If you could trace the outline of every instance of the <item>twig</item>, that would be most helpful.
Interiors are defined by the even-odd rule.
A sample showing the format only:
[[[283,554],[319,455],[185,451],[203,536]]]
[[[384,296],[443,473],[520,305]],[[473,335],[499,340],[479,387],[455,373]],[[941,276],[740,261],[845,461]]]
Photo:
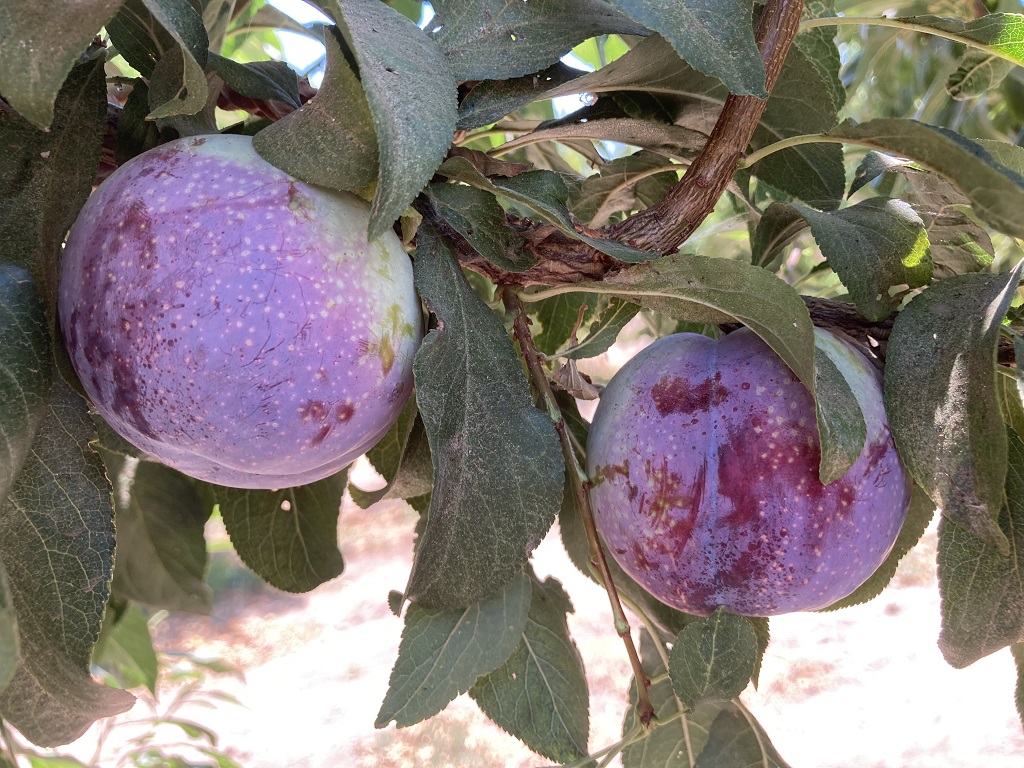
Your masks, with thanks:
[[[648,726],[654,716],[654,709],[648,694],[649,682],[632,639],[629,625],[621,604],[597,531],[585,486],[587,479],[574,451],[566,424],[556,401],[530,330],[524,306],[517,293],[510,289],[504,289],[502,295],[506,310],[513,316],[513,331],[530,374],[531,380],[543,399],[546,410],[554,422],[561,446],[570,483],[573,489],[587,535],[592,560],[599,572],[610,601],[616,631],[623,640],[637,684],[637,715],[644,726]]]

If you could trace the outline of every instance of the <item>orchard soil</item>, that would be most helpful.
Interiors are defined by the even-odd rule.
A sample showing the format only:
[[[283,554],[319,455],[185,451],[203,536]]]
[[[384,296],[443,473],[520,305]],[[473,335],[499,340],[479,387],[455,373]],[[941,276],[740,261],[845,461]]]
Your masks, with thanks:
[[[288,595],[263,584],[239,563],[217,521],[210,521],[209,538],[224,545],[212,555],[209,580],[215,591],[214,612],[208,617],[173,615],[158,625],[154,633],[158,648],[185,650],[231,662],[244,672],[244,681],[215,677],[207,686],[232,693],[244,706],[192,707],[178,713],[217,732],[220,746],[247,768],[524,768],[550,765],[486,719],[466,695],[456,698],[441,715],[408,729],[373,729],[401,637],[402,623],[387,607],[388,590],[404,588],[410,565],[416,514],[403,502],[390,500],[364,511],[345,498],[338,537],[346,563],[343,575],[305,596]],[[935,566],[936,537],[934,524],[916,548],[904,559],[890,587],[871,603],[835,612],[793,614],[771,619],[772,639],[762,666],[759,689],[748,688],[742,697],[792,768],[1019,768],[1024,765],[1024,735],[1014,707],[1015,669],[1008,649],[958,671],[945,664],[936,645],[940,622]],[[606,593],[572,567],[558,539],[557,526],[537,550],[534,563],[539,577],[553,575],[564,583],[576,607],[568,624],[587,667],[591,707],[590,747],[595,751],[619,739],[630,674],[622,643],[615,635]],[[614,347],[597,376],[604,379],[645,344],[635,336],[628,349]],[[354,470],[358,485],[372,488],[373,472],[361,459]],[[68,751],[87,758],[96,743],[89,733]],[[128,717],[144,716],[139,705]]]

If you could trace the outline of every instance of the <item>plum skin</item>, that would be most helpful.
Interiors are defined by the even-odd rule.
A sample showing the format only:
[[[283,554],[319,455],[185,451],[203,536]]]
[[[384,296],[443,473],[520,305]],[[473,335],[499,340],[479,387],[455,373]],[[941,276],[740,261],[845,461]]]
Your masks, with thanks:
[[[412,360],[422,335],[420,305],[414,289],[411,263],[396,235],[366,242],[370,206],[356,196],[303,184],[260,158],[248,137],[215,135],[173,140],[130,160],[101,184],[87,202],[68,237],[61,266],[59,301],[60,325],[72,362],[94,407],[115,430],[144,453],[198,479],[240,488],[283,488],[312,482],[336,473],[378,441],[393,424],[412,391]]]
[[[589,434],[587,452],[590,498],[598,530],[615,560],[636,581],[661,601],[690,614],[709,615],[716,607],[747,616],[766,616],[825,607],[853,592],[876,570],[892,548],[909,507],[911,484],[893,445],[884,411],[880,378],[874,367],[853,348],[826,331],[816,329],[819,343],[830,346],[860,405],[868,429],[864,449],[849,471],[833,483],[822,485],[818,476],[820,449],[812,395],[765,342],[745,328],[717,341],[697,334],[676,334],[653,343],[623,366],[604,391]]]

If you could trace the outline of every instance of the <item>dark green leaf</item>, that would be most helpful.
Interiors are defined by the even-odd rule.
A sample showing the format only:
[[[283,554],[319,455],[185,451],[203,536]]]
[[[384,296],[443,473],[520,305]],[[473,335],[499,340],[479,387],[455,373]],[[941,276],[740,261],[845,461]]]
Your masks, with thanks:
[[[980,271],[992,263],[994,251],[992,242],[988,233],[964,212],[969,207],[969,200],[948,180],[938,175],[905,168],[900,173],[908,182],[912,191],[909,200],[923,221],[929,240],[935,275],[938,278]]]
[[[487,80],[474,86],[460,104],[457,128],[463,130],[477,128],[494,122],[520,107],[545,97],[552,90],[584,75],[585,71],[557,62],[551,66],[539,72],[514,79]]]
[[[209,65],[212,70],[218,73],[227,85],[242,95],[257,99],[281,101],[297,109],[301,106],[298,88],[298,80],[296,74],[285,62],[273,61],[258,61],[243,64],[211,52],[209,56]]]
[[[507,224],[504,211],[492,194],[481,189],[458,184],[432,184],[428,189],[428,195],[437,213],[470,244],[477,253],[489,262],[507,271],[518,272],[528,269],[538,262],[526,249],[517,248],[521,243]]]
[[[325,36],[327,63],[323,83],[316,96],[299,109],[257,133],[253,140],[253,146],[264,159],[294,176],[310,183],[346,191],[359,191],[374,181],[378,171],[378,155],[377,140],[369,105],[358,79],[351,69],[334,34],[329,31]]]
[[[27,457],[44,414],[50,386],[50,339],[43,307],[32,280],[25,270],[0,262],[0,504],[5,499]]]
[[[149,113],[149,92],[147,84],[140,78],[136,78],[131,87],[131,91],[122,109],[118,120],[115,147],[115,160],[119,165],[161,143],[161,130],[155,121],[146,120]]]
[[[16,670],[20,652],[20,645],[16,615],[5,569],[0,561],[0,692],[1,694]]]
[[[766,209],[757,224],[751,242],[752,264],[768,269],[781,257],[784,247],[808,226],[806,221],[798,209],[787,203],[773,202]]]
[[[260,6],[254,15],[244,22],[244,26],[239,26],[232,30],[232,34],[262,29],[267,30],[284,30],[305,36],[315,40],[322,41],[324,36],[322,32],[322,26],[318,24],[303,25],[293,18],[269,4]]]
[[[818,63],[811,59],[800,46],[794,46],[790,51],[751,142],[751,148],[756,150],[795,135],[815,133],[831,129],[836,123],[838,106],[835,102],[830,79],[824,77]],[[843,196],[846,182],[841,147],[828,144],[806,144],[774,153],[752,166],[750,171],[764,182],[815,207],[826,210],[834,209]]]
[[[208,486],[209,492],[219,505],[222,518],[235,550],[244,563],[269,584],[287,592],[307,592],[343,573],[344,564],[337,543],[337,528],[342,496],[346,482],[346,472],[342,471],[325,479],[299,487],[267,491]]]
[[[47,308],[55,308],[59,254],[64,237],[91,191],[99,162],[106,117],[106,93],[102,60],[74,67],[57,98],[54,119],[48,134],[38,130],[14,115],[7,115],[0,123],[0,185],[0,253],[3,259],[26,269],[31,274]]]
[[[399,728],[411,725],[438,714],[456,696],[467,691],[480,676],[493,672],[505,662],[521,642],[531,601],[531,580],[524,573],[512,579],[498,595],[464,609],[446,610],[428,609],[412,604],[407,613],[398,658],[391,674],[388,691],[375,722],[375,727],[382,728],[393,720]]]
[[[468,693],[492,721],[521,740],[532,750],[552,760],[565,761],[578,759],[587,754],[589,726],[589,704],[587,683],[582,660],[568,631],[566,614],[574,609],[559,581],[549,577],[544,583],[534,580],[529,615],[519,646],[499,669],[480,678]]]
[[[111,42],[118,53],[136,70],[145,77],[151,76],[155,66],[164,51],[175,44],[168,32],[158,23],[146,6],[144,0],[124,0],[115,16],[106,26]]]
[[[844,284],[861,313],[870,320],[878,321],[887,317],[898,305],[898,301],[889,295],[889,288],[906,284],[913,288],[925,285],[931,280],[932,267],[927,234],[920,218],[908,204],[899,200],[876,197],[832,213],[823,213],[802,205],[794,206],[807,221],[822,253]]]
[[[158,663],[146,617],[137,606],[129,605],[123,612],[107,611],[102,630],[94,650],[92,662],[112,675],[122,688],[132,688],[144,686],[155,694],[158,671]]]
[[[910,161],[872,150],[865,154],[855,171],[853,180],[850,186],[849,197],[862,188],[887,172],[907,167]]]
[[[764,65],[754,39],[750,0],[614,0],[614,4],[634,19],[668,40],[680,57],[705,74],[718,78],[734,93],[766,97]]]
[[[114,533],[110,491],[101,460],[89,445],[95,434],[85,402],[58,376],[54,376],[48,406],[30,455],[0,513],[0,559],[6,569],[18,621],[21,651],[18,667],[7,688],[0,695],[0,715],[36,745],[49,746],[67,743],[81,735],[96,719],[128,710],[134,699],[130,694],[95,683],[87,672],[93,646],[98,638],[108,596],[114,551]]]
[[[507,178],[490,178],[483,176],[467,159],[460,157],[452,157],[445,161],[438,170],[440,174],[519,203],[569,236],[587,243],[596,249],[621,261],[634,263],[656,258],[659,254],[640,251],[616,241],[587,235],[580,232],[574,227],[566,207],[569,190],[562,176],[551,171],[541,170],[531,171]]]
[[[1005,423],[1024,438],[1024,402],[1022,402],[1020,389],[1021,383],[1020,378],[1024,373],[1019,366],[1015,371],[999,366],[996,370],[996,388],[1000,409]],[[1024,352],[1014,349],[1020,354],[1020,359],[1024,360]],[[1015,348],[1020,341],[1015,339]]]
[[[580,316],[580,309],[586,306],[591,307],[601,298],[588,296],[582,293],[563,293],[530,306],[531,315],[536,317],[539,327],[533,326],[534,340],[539,350],[546,355],[553,355],[570,337]]]
[[[600,167],[598,173],[589,177],[571,191],[568,203],[570,210],[576,219],[593,228],[604,226],[613,214],[622,211],[633,211],[648,207],[661,200],[676,181],[680,166],[671,162],[665,157],[652,152],[642,151],[612,161]]]
[[[200,499],[192,481],[169,467],[131,457],[109,449],[101,443],[100,450],[114,489],[115,521],[118,539],[112,587],[117,595],[155,608],[204,614],[210,613],[212,606],[212,593],[204,578],[207,562],[207,554],[204,527],[212,509]]]
[[[840,110],[846,103],[846,91],[840,79],[841,60],[839,51],[835,41],[837,26],[823,26],[806,30],[797,35],[794,42],[816,68],[831,92],[835,107]],[[804,3],[802,19],[832,17],[836,15],[833,0],[810,0]]]
[[[907,515],[893,548],[883,562],[869,578],[852,593],[822,610],[827,611],[835,610],[865,603],[879,595],[892,579],[902,558],[918,543],[934,516],[936,505],[918,486],[914,485]]]
[[[435,0],[433,6],[437,14],[430,28],[431,35],[447,57],[457,80],[506,79],[528,74],[555,62],[579,43],[591,37],[608,33],[649,34],[644,27],[631,21],[602,0],[532,0],[528,3],[509,3],[502,0]]]
[[[1008,542],[996,523],[1002,502],[1006,471],[1006,430],[998,408],[994,369],[1000,324],[1018,285],[1023,262],[1010,273],[998,275],[968,275],[946,278],[919,295],[897,317],[888,344],[885,377],[885,405],[897,450],[914,479],[943,510],[943,514],[1006,554]]]
[[[689,322],[716,323],[740,322],[752,329],[776,351],[812,392],[814,388],[814,336],[809,314],[798,293],[780,279],[765,270],[736,261],[693,255],[674,254],[634,269],[622,271],[600,282],[575,284],[572,290],[610,294]]]
[[[894,119],[876,119],[856,126],[848,122],[828,132],[829,136],[877,148],[912,160],[949,179],[968,196],[979,218],[996,229],[1017,237],[1024,237],[1024,218],[1019,214],[1024,207],[1024,177],[1000,164],[980,145],[950,130],[910,120]]]
[[[494,593],[518,573],[551,524],[557,512],[564,475],[563,460],[552,421],[535,407],[518,357],[501,321],[469,287],[450,251],[430,224],[420,228],[415,263],[416,288],[438,319],[438,328],[427,334],[414,361],[417,398],[434,462],[435,480],[425,530],[420,541],[407,590],[408,599],[428,607],[462,608]]]
[[[1024,641],[1024,440],[1011,430],[1008,440],[1008,466],[1005,501],[999,513],[998,526],[1011,545],[1009,556],[952,519],[944,515],[939,528],[938,566],[942,619],[939,647],[947,663],[960,669],[1006,646]]]
[[[121,0],[60,0],[51,3],[22,2],[4,3],[0,26],[0,94],[27,120],[39,129],[49,128],[54,117],[54,102],[69,72],[99,31],[114,15]]]
[[[142,0],[149,12],[178,45],[176,49],[165,50],[156,63],[150,76],[150,119],[171,117],[177,115],[193,115],[202,111],[207,102],[208,92],[205,70],[210,42],[202,18],[188,0]]]
[[[457,110],[457,90],[455,80],[447,60],[431,39],[409,19],[377,0],[331,0],[329,7],[335,9],[339,26],[358,63],[360,80],[367,97],[379,144],[379,179],[373,202],[369,236],[373,240],[390,228],[430,179],[452,142]]]
[[[639,312],[639,306],[631,302],[612,297],[594,322],[590,326],[586,338],[577,345],[563,352],[560,356],[570,359],[582,359],[597,356],[608,350],[615,342],[621,330]]]
[[[429,493],[432,487],[433,471],[429,448],[422,422],[419,418],[415,398],[410,398],[393,427],[366,455],[376,471],[385,479],[387,485],[376,491],[363,491],[350,483],[349,491],[355,503],[364,509],[385,498],[412,498]]]
[[[710,727],[705,745],[693,768],[779,768],[787,768],[787,764],[781,757],[762,728],[747,711],[738,706],[725,709],[716,716]]]
[[[683,704],[692,709],[703,703],[727,701],[736,697],[747,687],[753,675],[758,656],[758,642],[753,628],[746,618],[728,613],[720,607],[708,617],[694,622],[683,628],[673,645],[669,658],[669,671],[673,690]]]
[[[862,392],[851,390],[851,382],[858,383],[863,377],[862,360],[859,353],[830,333],[815,328],[815,393],[817,420],[821,450],[819,476],[823,484],[831,483],[844,475],[856,461],[863,450],[867,435],[865,419],[858,397]]]

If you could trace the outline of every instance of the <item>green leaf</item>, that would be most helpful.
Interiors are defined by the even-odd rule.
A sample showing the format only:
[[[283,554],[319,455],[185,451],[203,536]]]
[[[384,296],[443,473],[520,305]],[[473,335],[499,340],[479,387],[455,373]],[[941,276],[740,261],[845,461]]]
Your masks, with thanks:
[[[787,768],[787,764],[780,756],[761,726],[742,707],[730,707],[721,711],[712,722],[704,747],[693,768],[748,768]]]
[[[602,0],[532,0],[527,3],[509,3],[502,0],[434,0],[436,16],[429,29],[431,35],[450,62],[456,80],[503,80],[534,72],[557,61],[579,43],[591,37],[609,33],[644,35],[649,33],[644,27],[631,21]]]
[[[1018,237],[1024,237],[1024,218],[1019,214],[1024,207],[1024,177],[1002,165],[982,146],[950,130],[911,120],[895,119],[877,119],[858,125],[847,122],[828,132],[829,136],[876,148],[910,159],[947,178],[966,194],[979,218],[997,230]]]
[[[59,256],[64,237],[90,193],[99,162],[106,121],[106,91],[102,61],[97,60],[73,68],[57,98],[54,119],[49,132],[40,131],[15,115],[7,115],[0,123],[0,146],[4,147],[0,160],[0,252],[3,259],[26,269],[31,275],[46,307],[55,313]]]
[[[671,162],[664,156],[645,150],[616,159],[598,168],[599,172],[589,177],[571,191],[568,202],[570,210],[575,218],[593,229],[607,224],[611,216],[617,212],[638,210],[648,207],[661,200],[676,181],[680,166]]]
[[[398,658],[390,677],[389,688],[375,722],[375,727],[383,728],[394,719],[398,728],[411,725],[438,714],[456,696],[467,691],[480,676],[493,672],[504,663],[521,642],[531,601],[531,580],[524,573],[515,578],[496,596],[463,609],[448,610],[428,609],[412,604],[407,613]]]
[[[566,614],[574,609],[560,582],[550,577],[542,583],[534,579],[529,615],[519,646],[499,669],[480,678],[469,691],[470,695],[493,722],[522,741],[532,750],[552,760],[566,761],[579,759],[587,754],[589,726],[589,704],[587,683],[582,660],[568,630]]]
[[[324,37],[326,48],[326,70],[322,85],[315,97],[297,110],[259,132],[253,137],[253,146],[262,157],[273,165],[306,182],[344,191],[358,191],[372,183],[378,173],[378,149],[373,120],[366,95],[347,61],[335,33],[328,32]]]
[[[538,261],[528,250],[520,247],[522,242],[508,226],[505,213],[491,192],[459,184],[430,184],[427,193],[437,214],[469,243],[477,253],[490,263],[511,272],[520,272],[535,266]]]
[[[859,164],[854,174],[850,187],[848,195],[852,197],[859,190],[879,177],[890,171],[905,168],[909,165],[910,161],[872,150],[867,152]]]
[[[939,526],[938,567],[942,620],[939,647],[946,661],[955,668],[962,668],[1006,646],[1024,641],[1024,439],[1011,431],[1008,438],[1008,466],[1005,501],[999,513],[998,526],[1011,545],[1009,555],[945,515]]]
[[[983,96],[990,90],[998,88],[1009,73],[1015,68],[1015,64],[994,54],[979,50],[967,50],[956,71],[949,76],[946,83],[946,91],[954,100],[969,100]]]
[[[1003,141],[987,140],[978,140],[976,143],[983,147],[996,162],[1004,166],[1017,175],[1024,175],[1024,147],[1017,146]]]
[[[150,78],[150,119],[166,118],[178,115],[193,115],[202,111],[209,96],[205,71],[210,43],[202,18],[188,0],[142,0],[146,7],[155,19],[179,46],[165,50],[154,66]]]
[[[20,645],[16,615],[5,569],[0,561],[0,692],[1,694],[16,671],[20,651]]]
[[[50,339],[43,307],[32,280],[25,270],[0,262],[0,405],[0,504],[5,499],[26,459],[44,414],[51,381],[50,352]]]
[[[150,77],[157,62],[165,50],[174,46],[175,42],[168,32],[159,24],[147,7],[144,0],[124,0],[114,18],[107,24],[106,29],[115,50],[135,69],[146,78]]]
[[[100,444],[99,451],[114,489],[115,521],[118,539],[112,587],[116,595],[159,609],[208,614],[212,608],[212,592],[204,580],[207,563],[207,553],[204,528],[211,511],[198,494],[193,481],[167,466],[121,454]]]
[[[680,631],[669,656],[669,671],[673,690],[683,704],[692,709],[703,703],[727,701],[736,697],[747,687],[754,672],[758,656],[758,641],[751,623],[743,617],[728,613],[722,608],[717,608],[710,616],[691,623]]]
[[[518,203],[569,236],[587,243],[596,249],[621,261],[635,263],[659,257],[657,253],[640,251],[616,241],[583,234],[575,228],[566,207],[569,190],[562,176],[552,171],[542,170],[531,171],[507,178],[489,178],[484,176],[464,157],[451,157],[438,168],[438,173]]]
[[[416,288],[438,319],[438,328],[428,333],[413,363],[417,398],[434,462],[434,489],[407,590],[407,598],[426,607],[454,608],[467,606],[494,593],[517,574],[550,527],[557,512],[565,470],[554,426],[548,416],[535,408],[521,363],[500,319],[474,294],[446,245],[427,222],[419,230],[415,264]]]
[[[829,264],[841,279],[861,313],[870,320],[879,321],[886,318],[898,305],[899,301],[889,295],[889,288],[906,284],[913,288],[925,285],[931,280],[932,266],[927,234],[920,218],[908,204],[902,201],[881,197],[875,197],[833,213],[823,213],[801,205],[794,206],[809,224],[813,235]]]
[[[965,274],[979,271],[989,266],[993,262],[994,250],[990,235],[964,212],[969,206],[969,200],[948,180],[936,174],[904,168],[899,171],[909,184],[912,191],[909,201],[923,221],[930,245],[935,277],[942,278],[957,274]]]
[[[97,33],[114,15],[121,0],[60,0],[52,3],[16,2],[5,4],[0,25],[0,94],[28,121],[41,130],[49,128],[54,118],[54,102],[72,67],[89,46]]]
[[[485,80],[472,87],[460,103],[457,128],[461,130],[476,128],[490,124],[522,106],[547,97],[553,89],[579,78],[584,74],[578,69],[559,62],[541,71],[518,78],[510,79]]]
[[[346,472],[342,471],[325,479],[299,487],[276,490],[249,490],[207,485],[208,492],[219,506],[224,523],[235,550],[244,563],[269,584],[284,591],[296,593],[309,591],[341,574],[344,564],[337,543],[337,528],[342,496],[346,482]]]
[[[927,15],[900,17],[900,21],[954,33],[970,41],[979,48],[996,54],[1019,65],[1024,65],[1024,15],[1008,13],[991,13],[976,19],[968,20]]]
[[[808,311],[798,293],[783,281],[765,270],[732,260],[693,255],[673,254],[636,268],[620,272],[599,282],[574,284],[572,290],[610,294],[688,322],[715,323],[741,322],[752,329],[774,349],[813,393],[814,389],[814,334]]]
[[[398,498],[407,499],[427,494],[432,490],[433,471],[429,448],[422,422],[419,418],[415,398],[410,398],[393,427],[385,435],[366,455],[372,466],[385,480],[387,485],[376,491],[364,491],[350,483],[349,491],[356,504],[364,509],[385,498]]]
[[[586,338],[577,345],[562,352],[559,356],[571,359],[582,359],[596,356],[605,353],[615,342],[620,332],[639,311],[639,305],[612,296],[608,301],[600,315],[590,326]]]
[[[257,61],[243,64],[221,56],[211,51],[209,55],[209,67],[223,78],[225,83],[241,95],[256,99],[280,101],[297,109],[301,106],[298,87],[298,79],[294,71],[285,62],[275,61]]]
[[[119,165],[163,142],[160,128],[155,121],[146,120],[149,110],[149,92],[147,84],[140,78],[136,78],[132,84],[130,93],[121,111],[118,121],[114,150],[115,160]],[[170,133],[170,129],[165,129],[165,133]]]
[[[903,558],[920,540],[934,516],[936,505],[919,486],[914,485],[906,518],[891,551],[879,567],[864,583],[848,596],[820,610],[831,611],[868,602],[878,596],[890,582],[896,571],[899,563]]]
[[[565,122],[549,127],[539,127],[533,131],[502,145],[501,154],[532,144],[544,141],[560,141],[564,143],[579,139],[587,139],[597,141],[614,141],[651,151],[675,158],[682,159],[694,157],[707,141],[707,136],[701,132],[680,126],[656,122],[650,120],[628,117],[618,117],[593,119],[581,117],[578,121]]]
[[[431,178],[452,142],[457,110],[457,91],[455,79],[447,60],[432,40],[409,19],[378,0],[330,0],[329,7],[335,10],[338,25],[358,63],[360,81],[365,92],[376,130],[379,147],[379,179],[372,205],[369,238],[374,240],[390,228]]]
[[[996,384],[997,396],[1004,422],[1019,435],[1024,436],[1024,405],[1022,401],[1020,389],[1021,383],[1020,378],[1024,373],[1019,367],[1014,372],[999,365],[996,370]],[[1015,352],[1019,342],[1015,338]],[[1019,356],[1024,360],[1024,350]]]
[[[613,0],[614,4],[634,19],[665,38],[680,56],[698,70],[721,80],[731,92],[764,98],[768,95],[765,86],[765,73],[761,55],[754,40],[752,20],[752,3],[748,0]]]
[[[867,435],[865,419],[860,402],[850,383],[861,381],[863,376],[860,354],[829,333],[815,328],[815,395],[817,420],[821,450],[819,474],[822,483],[827,484],[842,477],[854,464],[863,450]]]
[[[944,516],[962,525],[1006,555],[1008,543],[996,522],[1002,502],[1006,470],[1006,429],[1000,416],[995,385],[995,356],[1001,321],[1020,281],[1022,262],[1010,273],[998,275],[968,275],[946,278],[919,295],[897,317],[888,343],[885,376],[885,405],[896,447],[912,477],[942,509]]]
[[[158,663],[146,617],[136,605],[128,605],[126,609],[117,616],[113,610],[108,610],[104,620],[103,627],[93,653],[93,664],[102,668],[114,677],[122,688],[145,687],[155,695],[158,672]]]
[[[0,695],[0,715],[36,745],[51,746],[67,743],[81,735],[97,719],[128,710],[135,699],[130,694],[95,683],[87,672],[92,649],[98,637],[107,600],[114,553],[114,532],[110,490],[101,461],[89,445],[95,434],[85,402],[58,376],[54,375],[47,408],[30,455],[4,505],[0,509],[0,558],[6,570],[18,622],[21,655],[18,666],[7,688]]]

